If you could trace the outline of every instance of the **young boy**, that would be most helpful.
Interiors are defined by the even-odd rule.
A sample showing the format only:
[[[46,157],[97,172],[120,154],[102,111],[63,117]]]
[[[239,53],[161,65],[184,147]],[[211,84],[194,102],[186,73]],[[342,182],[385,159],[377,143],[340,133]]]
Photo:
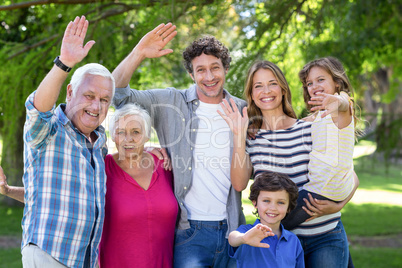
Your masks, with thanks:
[[[263,172],[255,178],[255,180],[250,189],[250,194],[249,198],[257,210],[253,213],[261,218],[256,220],[254,224],[242,225],[235,231],[232,231],[229,236],[229,255],[237,260],[237,267],[276,267],[280,268],[293,267],[304,267],[304,255],[302,247],[297,236],[283,228],[281,221],[296,205],[298,194],[298,187],[284,174],[269,172]]]

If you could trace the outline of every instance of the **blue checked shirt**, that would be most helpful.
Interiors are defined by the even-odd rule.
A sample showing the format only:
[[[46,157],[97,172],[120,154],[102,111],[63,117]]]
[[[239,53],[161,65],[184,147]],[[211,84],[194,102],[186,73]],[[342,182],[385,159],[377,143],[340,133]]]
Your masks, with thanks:
[[[69,267],[83,267],[87,248],[90,246],[90,267],[96,267],[98,254],[98,246],[100,241],[104,218],[104,211],[106,187],[106,180],[104,158],[107,152],[105,131],[101,125],[94,132],[98,137],[92,148],[87,138],[74,127],[63,111],[64,104],[44,113],[38,111],[33,104],[34,92],[28,98],[26,102],[27,116],[24,128],[24,174],[23,179],[25,191],[25,207],[22,222],[23,235],[22,248],[31,243],[35,244],[61,263]]]

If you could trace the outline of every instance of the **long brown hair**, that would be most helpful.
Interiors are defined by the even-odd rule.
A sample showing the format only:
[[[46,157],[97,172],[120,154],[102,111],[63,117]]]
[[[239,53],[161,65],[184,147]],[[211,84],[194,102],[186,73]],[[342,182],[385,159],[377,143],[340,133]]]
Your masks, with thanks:
[[[324,57],[311,61],[305,65],[299,73],[299,77],[303,85],[303,95],[306,106],[309,112],[312,107],[308,102],[311,98],[308,92],[307,81],[308,76],[310,72],[313,67],[317,67],[321,68],[331,75],[332,78],[336,85],[339,85],[335,88],[335,92],[339,94],[343,91],[348,94],[353,104],[353,115],[355,127],[358,120],[359,120],[355,112],[355,106],[358,104],[355,104],[353,96],[354,95],[352,86],[341,62],[337,58],[333,57]],[[361,135],[361,131],[355,130],[355,135],[357,136]]]
[[[257,61],[249,68],[245,84],[244,96],[247,101],[248,105],[248,115],[250,119],[250,125],[255,129],[260,129],[263,122],[262,118],[262,113],[260,109],[254,102],[252,98],[253,83],[253,79],[254,75],[258,70],[263,69],[270,70],[273,74],[278,82],[283,94],[282,103],[282,107],[285,114],[291,117],[296,119],[297,117],[292,107],[291,102],[291,92],[289,86],[285,77],[281,70],[278,66],[271,62],[267,61]]]

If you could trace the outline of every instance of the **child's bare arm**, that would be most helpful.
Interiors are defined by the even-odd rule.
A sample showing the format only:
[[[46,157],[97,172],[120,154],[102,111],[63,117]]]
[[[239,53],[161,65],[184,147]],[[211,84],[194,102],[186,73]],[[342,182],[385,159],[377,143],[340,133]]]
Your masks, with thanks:
[[[265,243],[260,243],[262,242],[260,241],[269,236],[273,236],[275,235],[269,227],[262,224],[258,224],[251,229],[249,230],[245,233],[241,233],[237,231],[232,231],[229,235],[229,244],[233,247],[238,247],[242,245],[243,244],[247,244],[251,246],[258,247],[269,248],[270,246],[269,245]]]
[[[352,103],[347,93],[342,92],[338,95],[337,93],[333,95],[320,92],[315,96],[311,97],[311,99],[308,103],[314,107],[310,110],[313,112],[320,110],[325,110],[320,117],[324,117],[331,113],[332,118],[334,122],[338,127],[340,129],[347,127],[350,123],[352,121],[353,111]]]

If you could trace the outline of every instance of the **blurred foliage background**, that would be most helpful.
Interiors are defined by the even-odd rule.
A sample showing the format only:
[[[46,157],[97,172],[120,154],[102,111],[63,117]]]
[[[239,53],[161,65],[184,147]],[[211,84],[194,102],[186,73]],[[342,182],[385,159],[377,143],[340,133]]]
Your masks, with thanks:
[[[131,86],[138,89],[161,88],[167,87],[186,88],[192,83],[183,66],[181,53],[192,41],[204,35],[214,35],[231,50],[232,62],[225,88],[241,98],[247,69],[255,59],[265,59],[274,62],[284,71],[292,90],[293,106],[300,117],[307,113],[304,106],[301,87],[297,74],[304,64],[318,57],[335,56],[343,62],[355,91],[355,98],[361,109],[360,114],[362,122],[359,126],[365,133],[362,138],[377,142],[377,156],[387,163],[401,161],[402,139],[402,50],[401,46],[402,0],[272,0],[268,1],[202,0],[139,0],[135,1],[83,0],[37,0],[33,1],[0,1],[0,138],[3,142],[1,163],[9,179],[9,184],[20,185],[23,172],[23,146],[22,137],[25,114],[24,104],[27,97],[39,84],[53,64],[53,60],[59,53],[62,35],[69,21],[80,15],[85,15],[91,24],[86,38],[95,40],[96,44],[81,64],[98,61],[112,71],[117,65],[132,49],[143,35],[161,23],[172,22],[177,26],[178,34],[168,47],[174,49],[174,53],[159,59],[147,59],[131,79]],[[58,102],[63,102],[66,96],[63,89]]]

